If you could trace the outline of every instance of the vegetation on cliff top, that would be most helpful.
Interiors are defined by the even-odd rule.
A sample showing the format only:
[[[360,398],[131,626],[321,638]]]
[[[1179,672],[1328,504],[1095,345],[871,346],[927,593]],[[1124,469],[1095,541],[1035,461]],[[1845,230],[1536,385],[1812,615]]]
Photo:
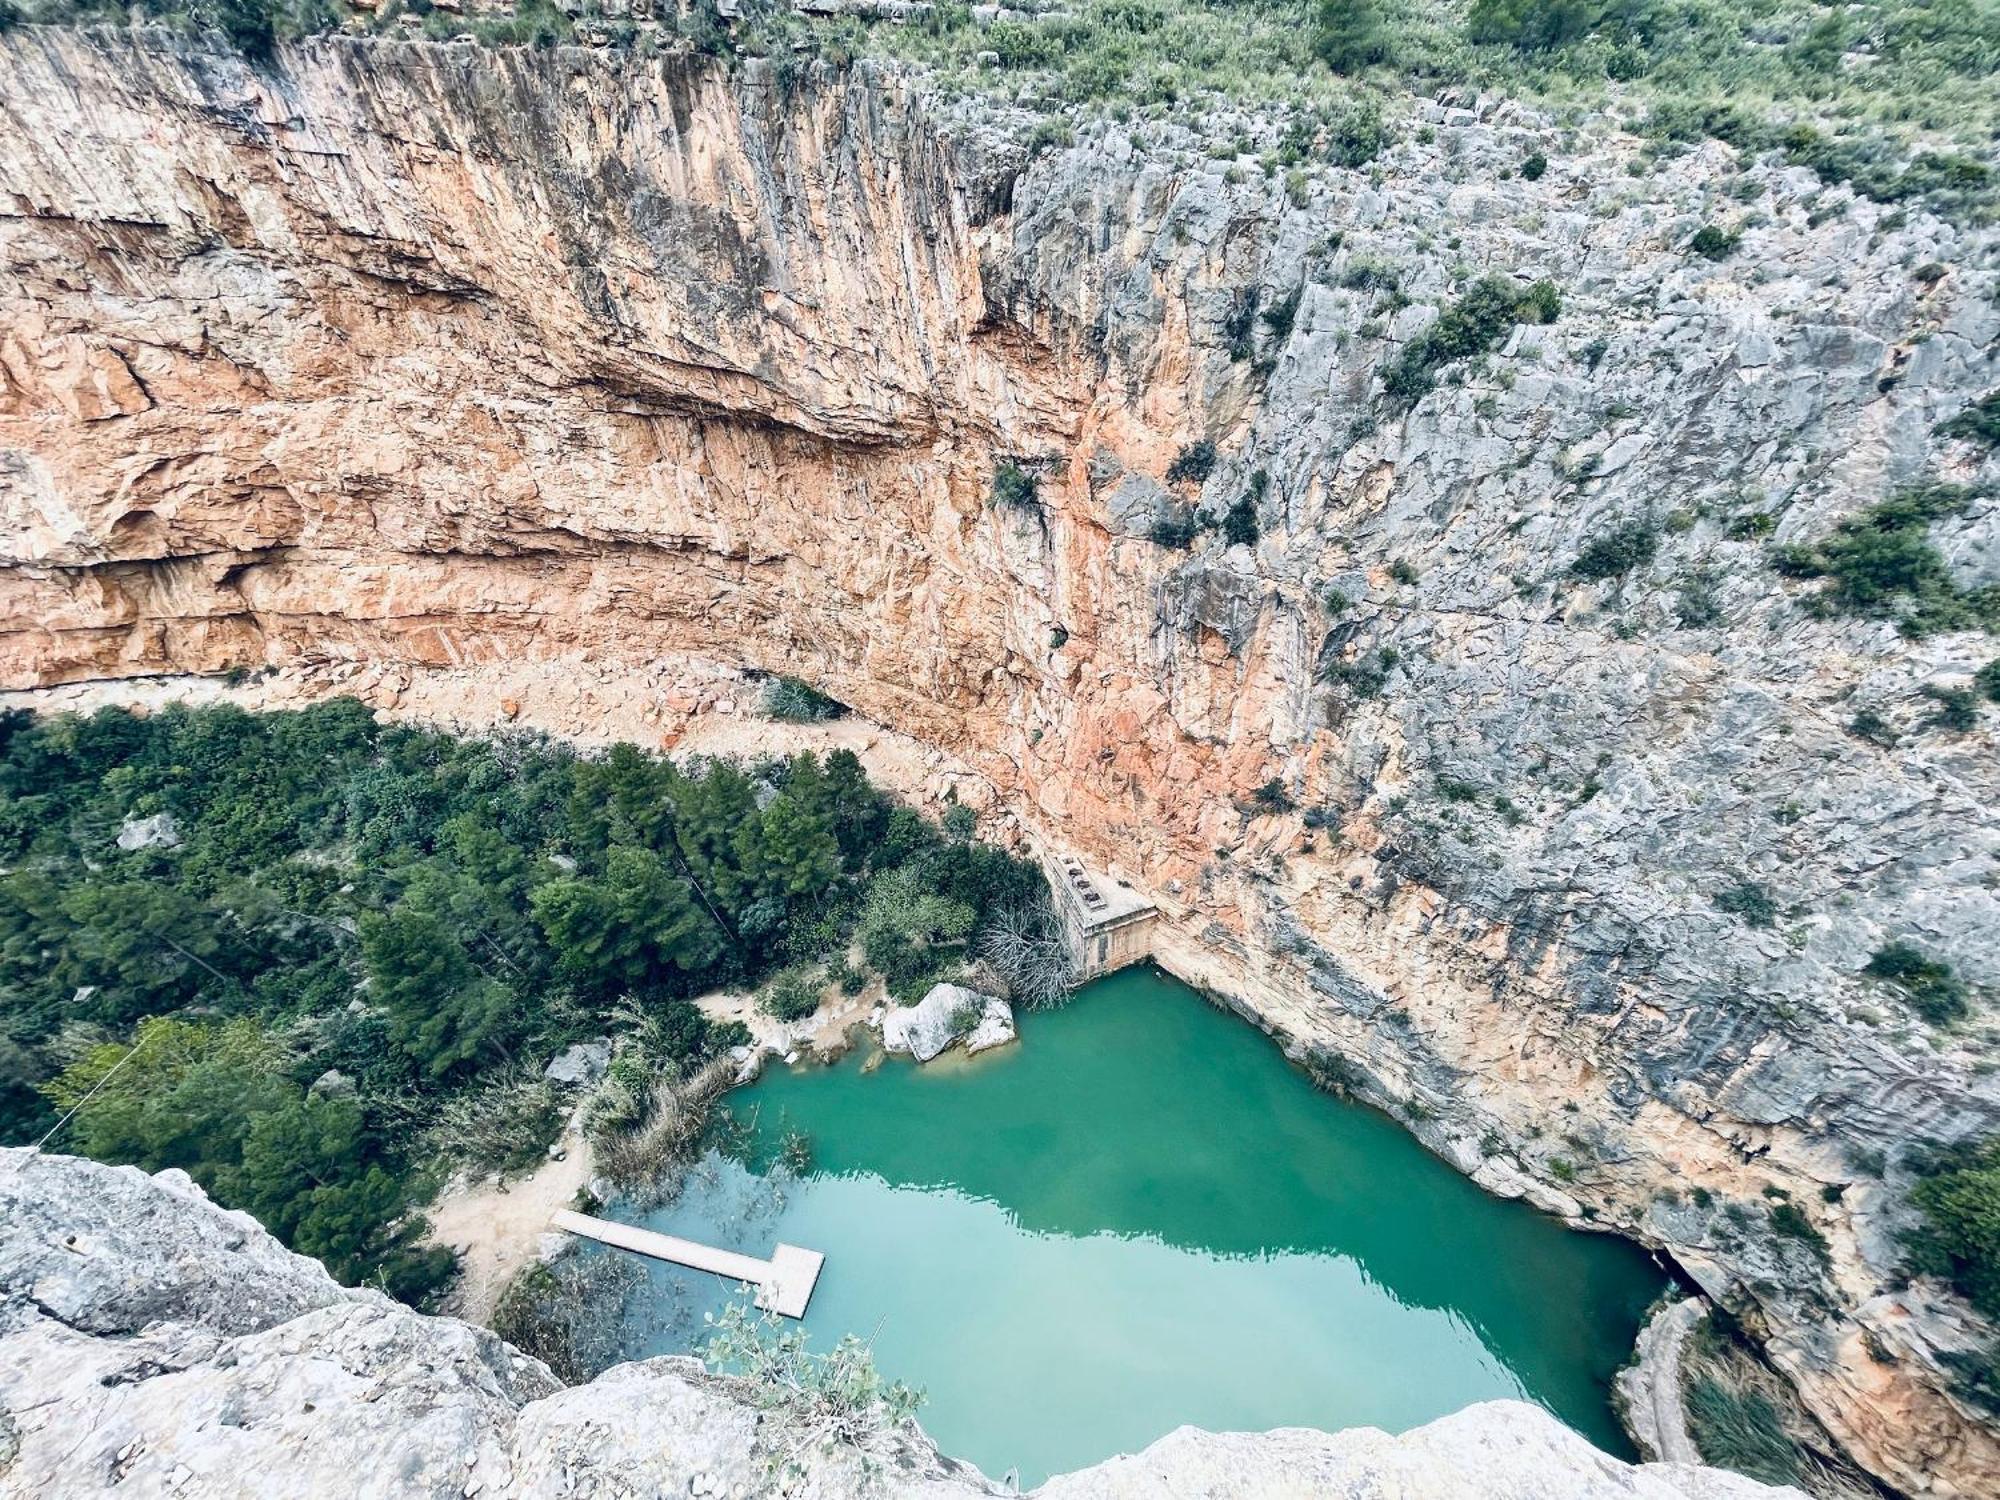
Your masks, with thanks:
[[[1528,98],[1574,117],[1618,103],[1662,144],[1716,136],[1750,152],[1772,151],[1879,200],[1921,199],[1949,212],[1984,214],[1995,196],[1991,144],[2000,116],[2000,8],[1977,0],[1883,0],[1837,8],[1805,0],[1557,0],[1244,0],[1220,6],[1189,0],[1080,0],[1035,18],[1018,9],[996,16],[947,0],[901,22],[801,15],[783,0],[745,0],[739,18],[723,19],[707,0],[661,9],[661,20],[636,21],[587,0],[570,13],[546,0],[518,0],[513,10],[439,9],[426,0],[390,0],[374,11],[322,0],[3,0],[21,19],[66,22],[143,18],[222,31],[245,54],[262,57],[281,39],[339,28],[545,46],[576,39],[645,56],[676,47],[722,57],[766,57],[784,87],[816,56],[838,64],[871,52],[923,64],[949,89],[997,93],[1045,110],[1083,104],[1125,118],[1183,108],[1203,93],[1320,110],[1323,125],[1352,110],[1357,89],[1432,94],[1449,85]],[[1365,163],[1388,138],[1376,116],[1377,145],[1342,165]]]
[[[33,1141],[73,1109],[54,1146],[154,1170],[178,1166],[349,1281],[372,1280],[420,1301],[450,1273],[449,1255],[419,1245],[427,1167],[440,1158],[490,1169],[538,1158],[562,1117],[539,1068],[561,1046],[607,1034],[618,1040],[608,1087],[630,1101],[629,1125],[648,1119],[656,1081],[688,1076],[734,1038],[706,1022],[689,997],[845,951],[858,929],[866,959],[905,991],[957,970],[990,914],[1046,899],[1040,875],[996,850],[946,834],[872,788],[853,754],[682,769],[623,744],[591,759],[534,735],[471,740],[378,723],[358,702],[337,700],[299,712],[250,715],[227,706],[0,722],[0,1141]]]

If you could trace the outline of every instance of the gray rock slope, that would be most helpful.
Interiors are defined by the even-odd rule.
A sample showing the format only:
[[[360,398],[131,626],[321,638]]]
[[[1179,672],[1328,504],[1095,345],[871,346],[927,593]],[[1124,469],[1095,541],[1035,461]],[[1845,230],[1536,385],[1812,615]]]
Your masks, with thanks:
[[[543,1365],[484,1330],[336,1284],[319,1264],[289,1252],[247,1215],[220,1210],[186,1177],[7,1149],[0,1163],[0,1496],[398,1497],[756,1495],[843,1496],[870,1493],[948,1498],[1002,1493],[972,1469],[941,1457],[919,1431],[902,1432],[872,1471],[849,1452],[809,1453],[784,1483],[771,1476],[770,1455],[786,1446],[782,1420],[756,1411],[736,1385],[683,1358],[622,1364],[587,1385],[565,1389]],[[1142,1452],[1052,1480],[1038,1494],[1070,1500],[1116,1496],[1617,1497],[1645,1500],[1741,1500],[1796,1494],[1684,1464],[1630,1467],[1600,1453],[1535,1407],[1488,1402],[1397,1438],[1366,1428],[1333,1435],[1298,1428],[1254,1435],[1179,1430]]]

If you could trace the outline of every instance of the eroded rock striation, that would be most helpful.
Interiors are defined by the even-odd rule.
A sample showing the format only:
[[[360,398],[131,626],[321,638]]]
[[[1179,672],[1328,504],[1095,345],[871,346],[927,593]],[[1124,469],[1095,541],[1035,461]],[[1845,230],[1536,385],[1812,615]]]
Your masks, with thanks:
[[[1764,557],[1913,482],[1994,478],[1991,453],[1932,431],[1996,383],[1993,239],[1710,143],[1629,176],[1638,144],[1608,118],[1567,125],[1488,98],[1416,102],[1404,137],[1366,171],[1211,160],[1215,139],[1275,145],[1282,120],[1215,107],[1201,136],[1170,122],[1086,125],[1073,144],[1031,155],[1010,109],[928,96],[921,80],[866,64],[781,85],[759,65],[325,38],[255,67],[158,33],[21,28],[0,42],[0,679],[12,687],[257,665],[573,675],[579,661],[656,699],[666,742],[685,712],[676,665],[701,660],[793,673],[970,768],[982,804],[1141,888],[1164,912],[1160,958],[1289,1041],[1344,1056],[1361,1088],[1484,1184],[1662,1247],[1755,1329],[1812,1411],[1865,1467],[1911,1493],[2000,1489],[2000,1443],[1940,1363],[1990,1334],[1939,1286],[1896,1282],[1902,1145],[1991,1134],[2000,1104],[1978,1029],[1933,1030],[1859,972],[1885,941],[1909,940],[1979,988],[2000,983],[1993,732],[1935,729],[1922,688],[1960,686],[1991,649],[1971,632],[1905,641],[1888,621],[1812,617]],[[1407,403],[1384,384],[1435,313],[1486,274],[1553,286],[1561,306]],[[1983,496],[1931,530],[1964,588],[2000,578],[1996,502]],[[1746,882],[1769,895],[1776,925],[1751,925],[1714,898]],[[1746,230],[1726,260],[1688,253],[1696,228],[1721,219]],[[1770,1225],[1767,1191],[1786,1194],[1825,1245]],[[1572,566],[1594,541],[1639,535],[1606,572]],[[1531,150],[1551,163],[1534,183],[1511,174]],[[1865,708],[1900,739],[1850,733]]]
[[[14,1149],[0,1151],[0,1492],[7,1496],[165,1495],[339,1497],[754,1495],[774,1492],[771,1459],[788,1451],[782,1421],[753,1407],[738,1382],[708,1374],[696,1360],[670,1357],[617,1366],[585,1386],[564,1388],[544,1366],[482,1329],[336,1284],[317,1263],[289,1252],[246,1215],[219,1210],[180,1172],[157,1174]],[[1798,1494],[1686,1464],[1627,1466],[1600,1453],[1535,1406],[1502,1401],[1480,1405],[1397,1438],[1367,1428],[1334,1435],[1297,1428],[1259,1435],[1178,1431],[1139,1454],[1054,1479],[1035,1493],[1064,1500],[1215,1495],[1323,1494],[1524,1500],[1557,1493],[1583,1500],[1759,1500]],[[905,1495],[940,1500],[1007,1493],[970,1468],[942,1457],[914,1427],[897,1434],[871,1475],[851,1452],[804,1446],[784,1492],[801,1496]]]

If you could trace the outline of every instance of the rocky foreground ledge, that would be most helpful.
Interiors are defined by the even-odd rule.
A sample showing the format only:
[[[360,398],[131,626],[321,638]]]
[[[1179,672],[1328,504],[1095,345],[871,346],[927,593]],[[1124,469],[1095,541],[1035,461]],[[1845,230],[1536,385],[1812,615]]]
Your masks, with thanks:
[[[621,1364],[587,1385],[565,1389],[545,1366],[475,1325],[416,1313],[376,1293],[340,1287],[318,1263],[289,1252],[248,1215],[221,1210],[184,1176],[5,1149],[0,1165],[0,1495],[388,1497],[760,1495],[777,1490],[768,1465],[782,1423],[747,1403],[739,1384],[684,1358]],[[1487,1402],[1396,1438],[1371,1429],[1218,1435],[1184,1428],[1139,1453],[1052,1480],[1035,1494],[1048,1497],[1285,1496],[1745,1500],[1798,1494],[1687,1464],[1625,1465],[1602,1454],[1535,1407]],[[871,1494],[956,1497],[1004,1493],[975,1470],[946,1459],[914,1428],[898,1437],[890,1464],[872,1475],[849,1453],[810,1454],[785,1492],[811,1498]]]

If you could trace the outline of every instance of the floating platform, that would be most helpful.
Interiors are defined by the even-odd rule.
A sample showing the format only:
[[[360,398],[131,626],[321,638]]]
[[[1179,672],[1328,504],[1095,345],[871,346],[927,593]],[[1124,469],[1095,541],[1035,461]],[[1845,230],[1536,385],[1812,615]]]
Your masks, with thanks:
[[[756,1306],[794,1319],[803,1317],[825,1260],[823,1253],[780,1243],[768,1261],[692,1241],[563,1209],[552,1216],[553,1228],[612,1246],[709,1273],[733,1282],[753,1284],[757,1289]]]

